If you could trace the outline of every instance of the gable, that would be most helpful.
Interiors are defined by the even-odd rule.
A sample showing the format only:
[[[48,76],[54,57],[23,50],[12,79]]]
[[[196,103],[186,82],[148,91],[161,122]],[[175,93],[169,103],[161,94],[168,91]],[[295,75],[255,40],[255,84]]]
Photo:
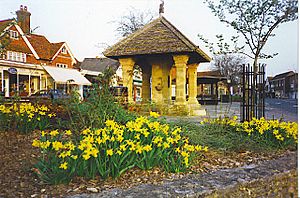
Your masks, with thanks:
[[[12,30],[13,31],[17,31],[19,36],[18,39],[10,38],[8,46],[6,46],[6,50],[19,52],[28,53],[26,54],[32,53],[30,49],[26,43],[24,39],[21,35],[21,34],[17,29],[15,26],[11,26],[8,30],[8,31]]]
[[[70,49],[68,45],[64,42],[60,42],[62,43],[52,43],[53,47],[53,52],[55,52],[55,54],[53,55],[51,60],[54,60],[58,55],[62,55],[60,56],[71,58],[72,62],[71,64],[73,65],[77,63],[77,61]],[[62,49],[65,48],[66,52],[65,55],[63,52],[62,54]],[[57,49],[59,50],[56,50]]]

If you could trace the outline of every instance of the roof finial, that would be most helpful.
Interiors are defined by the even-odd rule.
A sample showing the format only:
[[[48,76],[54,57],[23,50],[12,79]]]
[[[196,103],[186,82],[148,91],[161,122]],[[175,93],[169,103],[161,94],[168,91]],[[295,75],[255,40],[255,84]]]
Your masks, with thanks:
[[[159,6],[159,14],[161,17],[164,12],[164,0],[161,0],[161,4]]]

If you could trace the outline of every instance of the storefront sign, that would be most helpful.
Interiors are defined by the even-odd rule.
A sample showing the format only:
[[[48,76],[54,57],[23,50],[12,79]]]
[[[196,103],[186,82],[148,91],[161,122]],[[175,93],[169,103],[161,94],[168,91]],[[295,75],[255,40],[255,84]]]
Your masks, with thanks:
[[[16,74],[17,73],[17,69],[15,68],[8,68],[8,72],[11,74]]]

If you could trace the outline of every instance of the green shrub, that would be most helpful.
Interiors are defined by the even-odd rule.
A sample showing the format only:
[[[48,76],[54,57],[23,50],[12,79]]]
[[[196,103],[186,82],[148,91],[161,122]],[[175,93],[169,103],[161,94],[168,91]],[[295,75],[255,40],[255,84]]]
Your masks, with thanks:
[[[113,75],[113,71],[110,69],[108,69],[103,72],[103,74],[98,76],[99,84],[94,84],[89,96],[83,101],[79,100],[77,94],[73,94],[71,99],[65,101],[63,107],[67,114],[68,118],[60,121],[61,126],[57,126],[59,127],[71,129],[73,131],[78,132],[86,128],[101,128],[104,126],[104,122],[109,119],[112,119],[119,123],[124,123],[136,117],[134,114],[129,112],[122,107],[111,94],[109,88],[109,83]]]
[[[85,101],[81,101],[76,98],[78,97],[73,97],[69,100],[64,103],[63,107],[66,112],[67,117],[68,118],[60,122],[62,124],[61,128],[68,128],[73,131],[78,132],[86,128],[100,128],[104,126],[104,122],[109,119],[112,119],[120,123],[125,123],[129,120],[134,118],[135,116],[134,114],[127,111],[115,101],[114,97],[112,96],[107,88],[101,88],[100,89],[98,85],[94,85],[94,89],[89,96]]]

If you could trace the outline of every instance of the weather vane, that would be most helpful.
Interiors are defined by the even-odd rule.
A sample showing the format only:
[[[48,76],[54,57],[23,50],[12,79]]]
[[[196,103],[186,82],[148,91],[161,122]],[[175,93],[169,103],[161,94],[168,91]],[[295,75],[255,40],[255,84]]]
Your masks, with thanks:
[[[161,0],[161,4],[159,6],[159,15],[161,16],[164,12],[164,0]]]

